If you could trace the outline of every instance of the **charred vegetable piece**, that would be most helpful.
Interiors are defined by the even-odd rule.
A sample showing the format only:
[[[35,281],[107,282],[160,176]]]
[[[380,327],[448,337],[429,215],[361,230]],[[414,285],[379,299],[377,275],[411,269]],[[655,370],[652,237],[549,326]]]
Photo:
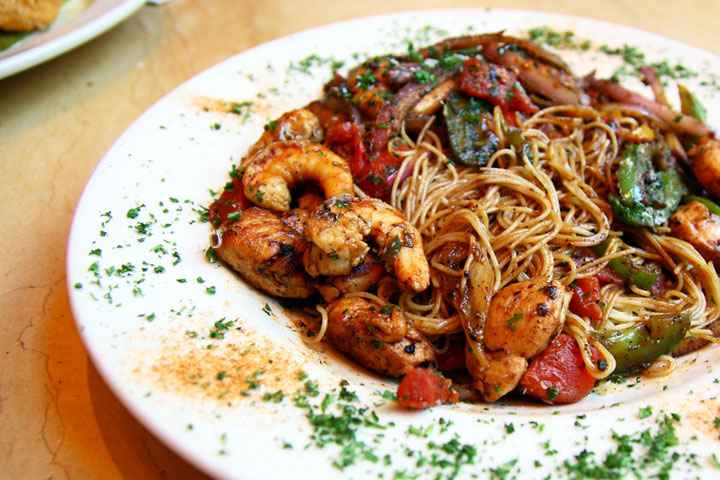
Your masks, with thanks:
[[[681,112],[686,115],[693,117],[703,122],[706,122],[706,111],[703,105],[691,91],[686,87],[684,85],[678,84],[678,91],[681,103]]]
[[[450,143],[456,158],[465,165],[480,166],[486,165],[489,158],[497,149],[500,141],[490,127],[492,120],[492,106],[483,100],[469,97],[458,91],[453,91],[447,98],[443,111],[445,117]]]
[[[516,152],[531,159],[532,159],[532,149],[531,144],[525,137],[522,132],[519,128],[510,127],[507,132],[507,139],[509,144],[514,148]]]
[[[482,62],[476,58],[471,58],[465,61],[465,67],[461,75],[459,90],[469,95],[486,100],[491,104],[500,107],[504,112],[515,111],[531,114],[539,110],[530,99],[512,71],[497,64]]]
[[[520,385],[523,393],[539,399],[549,404],[565,404],[579,401],[587,395],[595,385],[596,379],[589,374],[585,365],[579,345],[569,334],[559,334],[540,354],[533,358],[528,369],[520,380]],[[596,348],[590,346],[591,359],[596,364],[603,359]]]
[[[645,290],[649,290],[654,286],[661,274],[661,268],[654,263],[642,264],[636,264],[628,257],[619,257],[611,259],[608,263],[608,266],[625,280]],[[607,248],[608,243],[607,241],[593,247],[593,250],[600,255],[604,254]]]
[[[622,222],[632,226],[656,226],[663,225],[678,206],[682,197],[686,193],[686,189],[677,171],[673,170],[656,171],[652,163],[653,151],[649,144],[642,143],[633,145],[626,149],[617,172],[618,184],[618,195],[610,195],[609,199],[614,215]]]
[[[398,388],[397,395],[398,403],[405,407],[419,409],[427,408],[445,403],[457,403],[459,395],[457,391],[453,389],[451,381],[438,372],[423,368],[415,368],[405,375]]]
[[[627,257],[621,257],[610,260],[608,264],[616,272],[626,280],[643,289],[650,290],[657,281],[660,276],[661,272],[660,268],[654,264],[648,264],[636,265]]]
[[[614,375],[623,375],[638,372],[650,365],[655,359],[661,355],[669,353],[684,337],[690,326],[689,317],[685,314],[666,314],[652,317],[644,323],[623,331],[599,337],[600,341],[614,357],[617,363]]]

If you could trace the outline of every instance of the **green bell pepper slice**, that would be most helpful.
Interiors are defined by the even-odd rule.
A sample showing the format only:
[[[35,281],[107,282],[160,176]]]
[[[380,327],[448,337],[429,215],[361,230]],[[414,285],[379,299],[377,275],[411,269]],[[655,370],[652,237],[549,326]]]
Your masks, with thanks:
[[[499,146],[499,139],[488,126],[492,118],[492,106],[483,100],[470,97],[457,90],[449,94],[444,105],[443,112],[445,119],[451,147],[458,161],[466,165],[477,166],[484,166]]]
[[[706,122],[706,111],[703,105],[691,91],[683,85],[679,84],[677,86],[681,104],[681,112],[686,115],[693,117],[703,122]]]
[[[613,375],[625,375],[639,372],[648,366],[661,355],[669,353],[684,337],[690,326],[690,320],[687,314],[667,314],[652,317],[646,322],[626,330],[600,336],[599,340],[615,358],[617,364]]]
[[[632,226],[646,226],[650,227],[664,225],[677,208],[682,197],[687,191],[679,174],[676,170],[671,169],[660,171],[655,170],[652,160],[654,151],[651,146],[645,143],[631,145],[625,150],[617,172],[618,184],[618,194],[609,196],[610,204],[614,215],[622,222]]]
[[[608,266],[625,280],[645,290],[650,290],[656,282],[662,272],[658,265],[652,263],[637,265],[628,257],[624,256],[611,259],[608,263]],[[609,241],[607,240],[593,247],[593,250],[599,255],[605,255]]]
[[[690,203],[692,201],[696,201],[704,205],[708,208],[709,212],[720,216],[720,208],[717,204],[710,200],[703,197],[698,196],[694,195],[687,195],[682,198],[682,204]]]
[[[30,32],[8,32],[0,31],[0,51],[4,50],[26,37]]]

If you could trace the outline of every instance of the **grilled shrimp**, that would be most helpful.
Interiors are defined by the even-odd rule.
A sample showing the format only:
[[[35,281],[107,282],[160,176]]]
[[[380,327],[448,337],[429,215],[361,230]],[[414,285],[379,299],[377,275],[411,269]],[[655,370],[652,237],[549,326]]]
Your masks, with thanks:
[[[346,275],[356,266],[363,262],[371,248],[364,240],[368,237],[372,237],[379,250],[380,255],[389,271],[393,272],[402,289],[408,292],[421,292],[429,286],[429,266],[423,250],[423,244],[420,234],[402,215],[399,211],[379,200],[371,198],[361,200],[347,194],[342,194],[328,199],[311,214],[305,235],[312,245],[303,258],[306,270],[313,276],[324,275]]]
[[[327,308],[328,314],[327,336],[334,346],[365,367],[376,372],[392,376],[401,376],[424,362],[435,361],[436,357],[434,348],[419,332],[409,325],[405,316],[399,309],[391,306],[385,307],[360,297],[343,297],[329,304]]]
[[[557,282],[524,281],[508,285],[493,296],[484,329],[485,346],[491,351],[502,351],[529,359],[544,350],[554,335],[562,328],[567,311],[568,303],[563,286]]]
[[[708,261],[712,261],[715,266],[720,265],[720,217],[710,212],[706,205],[696,201],[692,201],[684,205],[680,206],[676,212],[670,217],[668,225],[671,229],[672,235],[688,242]]]
[[[318,183],[327,198],[343,193],[354,193],[353,179],[346,161],[324,146],[301,140],[280,140],[269,144],[252,154],[248,161],[243,177],[244,192],[248,199],[259,206],[277,211],[289,211],[291,198],[290,189],[306,181],[313,181]]]
[[[720,199],[720,141],[703,137],[698,145],[688,152],[692,163],[692,170],[699,183],[716,199]]]
[[[226,262],[253,286],[271,295],[289,298],[304,298],[309,296],[315,291],[312,280],[302,268],[301,258],[308,246],[302,235],[284,223],[279,216],[267,210],[251,207],[243,212],[239,219],[216,232],[213,247],[220,258]]]
[[[324,136],[324,132],[319,119],[314,113],[306,109],[297,109],[285,113],[277,119],[266,126],[263,134],[249,149],[249,156],[244,158],[241,166],[246,167],[248,162],[252,155],[271,143],[276,141],[299,140],[303,140],[318,143],[322,142]]]

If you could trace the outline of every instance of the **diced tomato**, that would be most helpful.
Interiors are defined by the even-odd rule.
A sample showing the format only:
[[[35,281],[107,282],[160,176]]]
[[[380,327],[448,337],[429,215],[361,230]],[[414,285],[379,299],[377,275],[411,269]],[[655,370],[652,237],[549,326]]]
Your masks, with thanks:
[[[465,347],[464,343],[458,342],[451,342],[448,348],[445,352],[438,355],[438,370],[442,372],[447,372],[455,370],[460,370],[465,368]]]
[[[403,157],[393,154],[386,148],[369,157],[363,138],[363,133],[360,126],[352,122],[344,122],[328,129],[325,142],[333,151],[347,160],[353,177],[362,190],[370,196],[387,200],[389,195],[399,167],[402,163]]]
[[[452,381],[444,377],[438,372],[429,369],[421,368],[415,368],[405,375],[398,388],[397,395],[398,403],[403,406],[410,408],[421,409],[427,408],[445,403],[457,403],[459,394],[452,386]]]
[[[362,190],[370,196],[384,200],[388,200],[400,166],[405,158],[391,153],[387,148],[368,158],[367,173],[358,177],[357,183]],[[409,146],[399,145],[395,147],[399,150],[410,150]],[[412,172],[412,168],[407,168],[404,175],[408,175]]]
[[[595,326],[602,321],[603,315],[603,306],[600,291],[600,283],[596,277],[577,278],[571,285],[570,288],[573,292],[569,307],[571,312],[582,317],[588,317]]]
[[[241,212],[253,205],[251,201],[247,199],[244,193],[242,183],[239,178],[233,178],[232,182],[228,182],[220,197],[210,205],[208,212],[208,219],[214,227],[217,227],[231,223],[237,212]]]
[[[338,155],[344,158],[348,161],[353,178],[364,178],[367,174],[368,166],[366,149],[363,140],[363,133],[361,127],[355,123],[347,121],[332,126],[327,130],[325,144]]]
[[[526,93],[513,72],[500,65],[489,63],[485,63],[475,58],[471,58],[465,61],[465,67],[462,73],[459,86],[460,90],[469,95],[484,99],[493,105],[498,106],[505,112],[516,111],[532,114],[539,110]]]
[[[577,402],[588,394],[595,385],[596,379],[588,373],[578,343],[568,334],[559,334],[542,352],[532,359],[529,368],[523,375],[520,382],[523,393],[551,404],[564,404]],[[594,363],[600,365],[604,360],[596,348],[590,346],[590,357]]]

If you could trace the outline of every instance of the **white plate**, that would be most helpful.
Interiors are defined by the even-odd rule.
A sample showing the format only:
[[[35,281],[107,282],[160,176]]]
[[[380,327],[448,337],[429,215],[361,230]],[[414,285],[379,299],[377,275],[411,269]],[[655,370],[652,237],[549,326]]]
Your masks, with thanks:
[[[60,15],[54,24],[46,30],[33,33],[5,50],[0,51],[0,79],[39,64],[62,54],[94,38],[110,29],[140,9],[147,0],[70,0],[62,5]]]
[[[211,475],[230,478],[363,478],[381,473],[386,477],[451,478],[452,466],[441,461],[465,451],[474,461],[458,469],[458,478],[487,477],[493,469],[506,468],[521,478],[563,477],[568,473],[559,466],[585,449],[596,451],[596,460],[617,447],[610,430],[629,434],[645,428],[657,432],[659,412],[681,414],[683,419],[677,427],[681,454],[696,453],[698,466],[686,466],[684,455],[672,478],[694,477],[713,470],[710,458],[719,432],[712,424],[719,411],[717,402],[720,348],[711,348],[684,359],[678,372],[663,381],[645,379],[611,387],[576,404],[562,407],[510,404],[444,406],[421,412],[404,412],[379,394],[396,388],[395,381],[367,373],[325,347],[311,348],[303,343],[279,303],[246,286],[232,271],[205,260],[210,225],[198,221],[197,209],[211,202],[210,188],[218,192],[229,178],[227,173],[260,134],[267,120],[316,98],[330,75],[331,58],[353,64],[369,55],[406,51],[409,38],[417,48],[445,35],[504,30],[518,35],[532,27],[547,26],[592,40],[594,47],[636,45],[652,59],[678,60],[701,75],[686,82],[706,101],[712,125],[720,126],[720,103],[713,88],[699,86],[720,70],[720,60],[703,51],[657,36],[601,22],[536,12],[476,9],[417,12],[371,18],[331,25],[280,39],[234,56],[183,84],[142,115],[118,140],[95,170],[77,208],[68,249],[68,287],[77,324],[91,357],[114,392],[138,419],[172,448]],[[360,399],[352,405],[367,405],[387,428],[358,427],[357,438],[378,456],[376,463],[363,456],[343,471],[332,465],[340,457],[338,445],[315,446],[306,410],[295,405],[290,397],[304,389],[305,375],[324,393],[337,390],[344,379]],[[609,75],[619,63],[596,50],[589,53],[562,52],[580,75],[596,67],[600,76]],[[654,413],[643,420],[637,413],[649,405]],[[277,391],[285,393],[281,403],[271,401]],[[227,112],[233,103],[238,113]]]

